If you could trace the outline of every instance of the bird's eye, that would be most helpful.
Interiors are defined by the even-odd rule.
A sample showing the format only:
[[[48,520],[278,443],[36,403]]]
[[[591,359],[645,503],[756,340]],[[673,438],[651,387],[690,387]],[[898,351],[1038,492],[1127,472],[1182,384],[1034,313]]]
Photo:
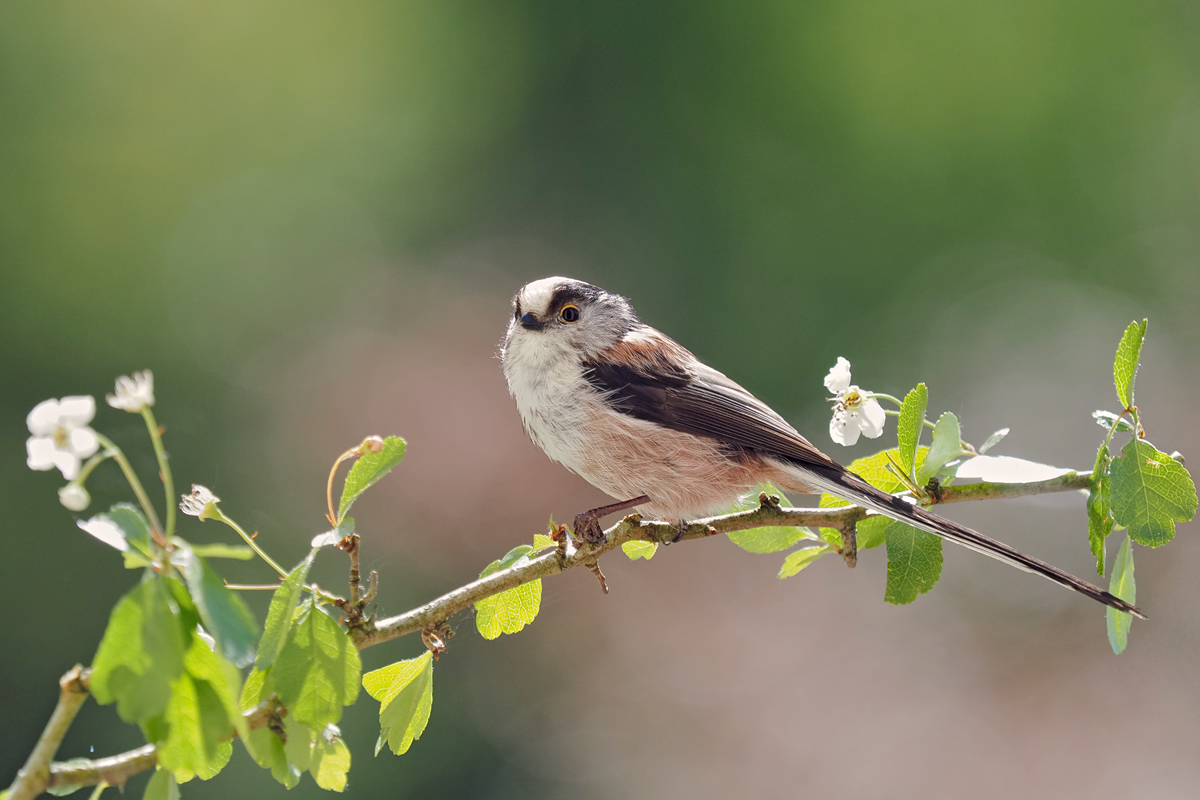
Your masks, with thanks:
[[[562,320],[569,323],[573,323],[578,321],[580,317],[580,312],[577,306],[573,305],[566,305],[561,310],[559,315]]]

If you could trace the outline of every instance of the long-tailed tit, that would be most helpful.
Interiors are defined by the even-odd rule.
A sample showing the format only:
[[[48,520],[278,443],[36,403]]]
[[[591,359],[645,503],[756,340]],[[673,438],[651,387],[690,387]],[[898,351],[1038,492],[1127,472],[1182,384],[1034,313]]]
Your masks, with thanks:
[[[1120,610],[1143,616],[1136,607],[1089,583],[903,499],[878,490],[819,451],[779,415],[728,377],[697,360],[690,352],[659,331],[641,323],[626,299],[579,280],[554,277],[531,282],[517,293],[502,350],[503,370],[529,436],[548,456],[616,498],[634,498],[580,515],[577,533],[593,543],[604,538],[597,516],[637,505],[646,514],[679,522],[719,512],[754,487],[767,483],[798,492],[827,492],[1050,580]]]

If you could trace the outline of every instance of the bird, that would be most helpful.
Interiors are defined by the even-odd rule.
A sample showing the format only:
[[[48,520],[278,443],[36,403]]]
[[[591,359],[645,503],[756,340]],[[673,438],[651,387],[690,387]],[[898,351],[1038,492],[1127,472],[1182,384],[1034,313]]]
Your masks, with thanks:
[[[702,362],[669,336],[641,322],[626,298],[586,282],[566,277],[549,277],[526,284],[514,296],[512,313],[500,350],[502,369],[528,436],[547,456],[613,497],[627,499],[578,515],[575,534],[592,545],[605,540],[598,519],[628,508],[678,524],[721,512],[754,488],[768,483],[793,492],[830,494],[1047,579],[1118,610],[1146,618],[1137,607],[1088,582],[971,529],[937,515],[906,498],[876,488],[816,448],[776,412],[730,378]]]

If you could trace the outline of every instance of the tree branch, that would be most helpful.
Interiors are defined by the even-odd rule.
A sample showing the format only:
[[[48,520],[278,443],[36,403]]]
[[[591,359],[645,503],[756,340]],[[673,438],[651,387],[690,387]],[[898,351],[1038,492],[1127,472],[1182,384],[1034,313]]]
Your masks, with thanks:
[[[51,773],[51,761],[78,711],[88,696],[88,688],[86,682],[88,671],[78,664],[60,679],[60,697],[53,713],[36,745],[9,790],[8,800],[30,800],[45,790]]]
[[[759,508],[705,519],[690,524],[680,537],[678,527],[668,523],[643,521],[638,514],[631,515],[607,530],[605,542],[592,549],[576,549],[564,558],[552,552],[470,583],[406,613],[378,621],[372,630],[355,631],[356,645],[361,649],[413,633],[446,620],[480,600],[531,581],[593,563],[601,556],[629,541],[645,541],[659,543],[705,538],[717,534],[770,526],[824,527],[842,530],[875,514],[860,506],[814,509],[784,508],[764,502]],[[1091,472],[1072,472],[1047,480],[1020,484],[980,483],[946,487],[938,492],[938,504],[978,500],[1011,498],[1055,492],[1087,489],[1091,481]]]
[[[599,558],[627,542],[640,541],[667,544],[760,527],[785,526],[833,528],[842,531],[852,530],[859,521],[876,515],[859,505],[830,508],[783,508],[765,498],[758,508],[692,522],[681,532],[675,524],[643,520],[639,514],[630,515],[607,530],[604,542],[596,546],[568,550],[565,554],[555,550],[463,586],[406,613],[371,624],[368,620],[348,630],[360,650],[438,625],[478,601],[523,584],[580,567],[593,567]],[[87,694],[86,671],[77,666],[63,678],[63,694],[40,740],[11,788],[8,800],[29,800],[47,788],[99,784],[122,786],[132,776],[157,765],[157,750],[152,744],[111,757],[50,764],[57,747]],[[1047,480],[1022,484],[980,483],[943,487],[927,504],[1010,498],[1090,488],[1091,472],[1073,472]],[[266,727],[272,715],[286,710],[266,702],[244,714],[251,729]],[[368,597],[358,600],[364,606]]]

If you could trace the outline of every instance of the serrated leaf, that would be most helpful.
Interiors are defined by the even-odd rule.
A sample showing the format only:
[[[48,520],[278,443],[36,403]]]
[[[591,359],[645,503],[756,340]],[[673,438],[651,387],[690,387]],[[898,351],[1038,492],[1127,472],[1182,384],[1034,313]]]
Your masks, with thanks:
[[[432,702],[432,654],[427,651],[417,658],[399,662],[363,675],[363,686],[372,697],[381,703],[380,712],[381,733],[374,752],[378,755],[385,741],[395,755],[404,754],[423,733],[430,717]]]
[[[976,479],[988,482],[1014,484],[1036,482],[1050,479],[1073,473],[1072,469],[1054,467],[1049,465],[1008,456],[978,456],[966,459],[957,469],[956,476],[961,479]]]
[[[249,736],[242,739],[247,750],[258,765],[271,771],[272,776],[280,783],[289,789],[298,784],[301,776],[301,770],[289,764],[282,739],[269,728],[264,727],[250,731]],[[240,705],[242,711],[250,710],[269,697],[274,690],[274,686],[270,676],[270,670],[262,671],[252,669],[244,684]],[[304,736],[307,736],[307,728],[295,722]],[[284,717],[285,733],[287,718]]]
[[[306,559],[299,564],[283,581],[273,595],[268,611],[263,633],[257,649],[255,664],[256,670],[265,670],[275,659],[284,645],[289,626],[294,617],[300,596],[316,552],[315,547]]]
[[[1128,419],[1108,411],[1100,410],[1095,410],[1092,415],[1099,425],[1106,430],[1111,430],[1115,425],[1117,432],[1131,432],[1135,429]]]
[[[196,633],[185,655],[184,663],[185,671],[198,681],[205,681],[210,685],[222,704],[233,728],[240,736],[246,736],[249,731],[247,724],[241,713],[239,698],[241,691],[241,680],[239,670],[225,659],[220,651],[212,649],[210,644]]]
[[[179,790],[174,777],[169,770],[158,769],[148,783],[143,795],[143,800],[179,800],[180,796]]]
[[[384,440],[382,449],[376,453],[368,453],[360,457],[352,467],[346,478],[342,495],[339,505],[338,520],[341,521],[355,500],[367,489],[384,476],[401,461],[405,454],[406,441],[399,437],[388,437]]]
[[[880,490],[890,493],[896,493],[905,489],[904,484],[886,467],[890,462],[887,454],[899,455],[894,448],[855,460],[849,464],[847,468]],[[891,519],[884,516],[872,516],[858,522],[856,527],[857,547],[859,551],[869,550],[884,543],[884,532]],[[850,502],[829,494],[823,494],[819,502],[819,508],[832,508],[848,506]],[[823,528],[819,531],[825,540],[840,547],[842,540],[841,534],[837,529]],[[916,461],[918,468],[922,466],[929,451],[929,447],[921,446],[917,450]]]
[[[549,536],[545,534],[535,534],[534,538],[533,549],[534,552],[539,552],[546,549],[557,547],[557,543]]]
[[[116,702],[118,715],[127,722],[139,723],[163,713],[170,698],[171,684],[182,671],[185,645],[184,630],[169,604],[160,578],[154,577],[144,582],[121,598],[114,608],[92,664],[91,691],[100,705]]]
[[[314,549],[318,549],[323,547],[336,545],[340,541],[342,537],[338,535],[338,531],[335,529],[314,536],[309,545]]]
[[[253,616],[244,602],[237,594],[227,588],[222,580],[193,549],[190,553],[185,545],[175,552],[180,555],[179,562],[187,582],[190,593],[205,627],[216,640],[226,658],[240,668],[254,662],[258,636],[257,626]]]
[[[658,543],[637,540],[626,542],[621,545],[623,551],[627,557],[631,560],[643,559],[650,560],[658,550]]]
[[[535,620],[539,611],[542,592],[541,580],[537,579],[476,602],[476,626],[482,636],[489,640],[496,639],[502,633],[513,635]]]
[[[270,668],[276,693],[289,710],[289,716],[318,729],[340,720],[343,706],[352,704],[357,696],[361,665],[359,654],[350,637],[336,622],[316,608],[315,601],[309,601],[301,607],[284,645]]]
[[[888,562],[885,602],[901,605],[913,602],[919,594],[928,593],[939,580],[942,566],[942,540],[938,537],[898,521],[890,521],[885,531]]]
[[[920,383],[907,394],[902,403],[897,426],[898,446],[897,450],[901,466],[906,470],[909,477],[915,477],[915,459],[921,433],[923,428],[928,401],[928,393],[925,383]]]
[[[977,452],[980,454],[984,454],[1005,438],[1010,431],[1010,428],[1006,427],[996,431],[990,435],[980,447]]]
[[[816,546],[801,549],[789,554],[785,559],[778,574],[779,579],[792,577],[830,550],[828,546]]]
[[[204,558],[219,558],[241,560],[250,560],[254,558],[255,554],[251,548],[243,545],[235,545],[220,543],[213,544],[189,545],[193,553]]]
[[[946,412],[939,417],[932,435],[933,442],[921,466],[916,473],[918,485],[924,487],[929,480],[940,472],[947,463],[960,455],[963,451],[959,421],[954,413]]]
[[[1114,521],[1111,514],[1111,483],[1109,473],[1109,453],[1107,445],[1102,445],[1098,451],[1088,495],[1087,506],[1089,542],[1092,554],[1097,558],[1097,574],[1103,577],[1105,561],[1105,542],[1114,527]]]
[[[232,725],[221,700],[213,686],[207,681],[195,679],[186,671],[173,682],[171,697],[164,716],[167,727],[167,739],[157,742],[158,763],[171,770],[178,782],[183,783],[197,776],[204,780],[210,779],[221,771],[231,756],[232,748],[229,738]]]
[[[312,746],[309,771],[320,788],[333,791],[340,792],[344,790],[347,782],[347,774],[351,764],[350,752],[340,735],[340,730],[334,725],[329,725],[316,736]]]
[[[128,552],[130,548],[126,541],[124,530],[104,514],[98,514],[86,520],[77,520],[76,524],[81,529],[103,543],[122,552]]]
[[[313,737],[310,727],[289,716],[283,717],[284,738],[284,751],[289,769],[289,776],[295,770],[297,781],[302,773],[308,770],[311,763]]]
[[[1134,321],[1127,327],[1117,348],[1114,364],[1114,382],[1118,397],[1125,408],[1133,407],[1134,385],[1141,349],[1147,329],[1148,320],[1143,319],[1141,323]]]
[[[765,527],[727,533],[728,538],[740,548],[748,552],[759,554],[768,554],[788,549],[803,540],[812,540],[817,538],[812,532],[805,528],[791,527]]]
[[[1122,450],[1122,455],[1111,462],[1111,513],[1117,524],[1129,528],[1129,536],[1137,543],[1152,547],[1158,547],[1170,541],[1175,536],[1175,522],[1191,520],[1197,510],[1196,487],[1185,467],[1144,440],[1132,439]]]
[[[1132,604],[1136,602],[1136,587],[1134,577],[1134,565],[1130,540],[1131,536],[1126,536],[1117,554],[1110,581],[1110,593]],[[1133,618],[1130,613],[1106,607],[1106,620],[1109,641],[1114,653],[1119,655],[1126,647]]]
[[[737,546],[749,552],[761,554],[771,553],[786,549],[802,539],[816,539],[815,535],[806,528],[769,526],[727,533],[728,538]],[[733,513],[759,508],[761,494],[778,497],[781,506],[788,507],[792,505],[787,496],[779,489],[771,483],[764,483],[729,507],[722,513]]]

